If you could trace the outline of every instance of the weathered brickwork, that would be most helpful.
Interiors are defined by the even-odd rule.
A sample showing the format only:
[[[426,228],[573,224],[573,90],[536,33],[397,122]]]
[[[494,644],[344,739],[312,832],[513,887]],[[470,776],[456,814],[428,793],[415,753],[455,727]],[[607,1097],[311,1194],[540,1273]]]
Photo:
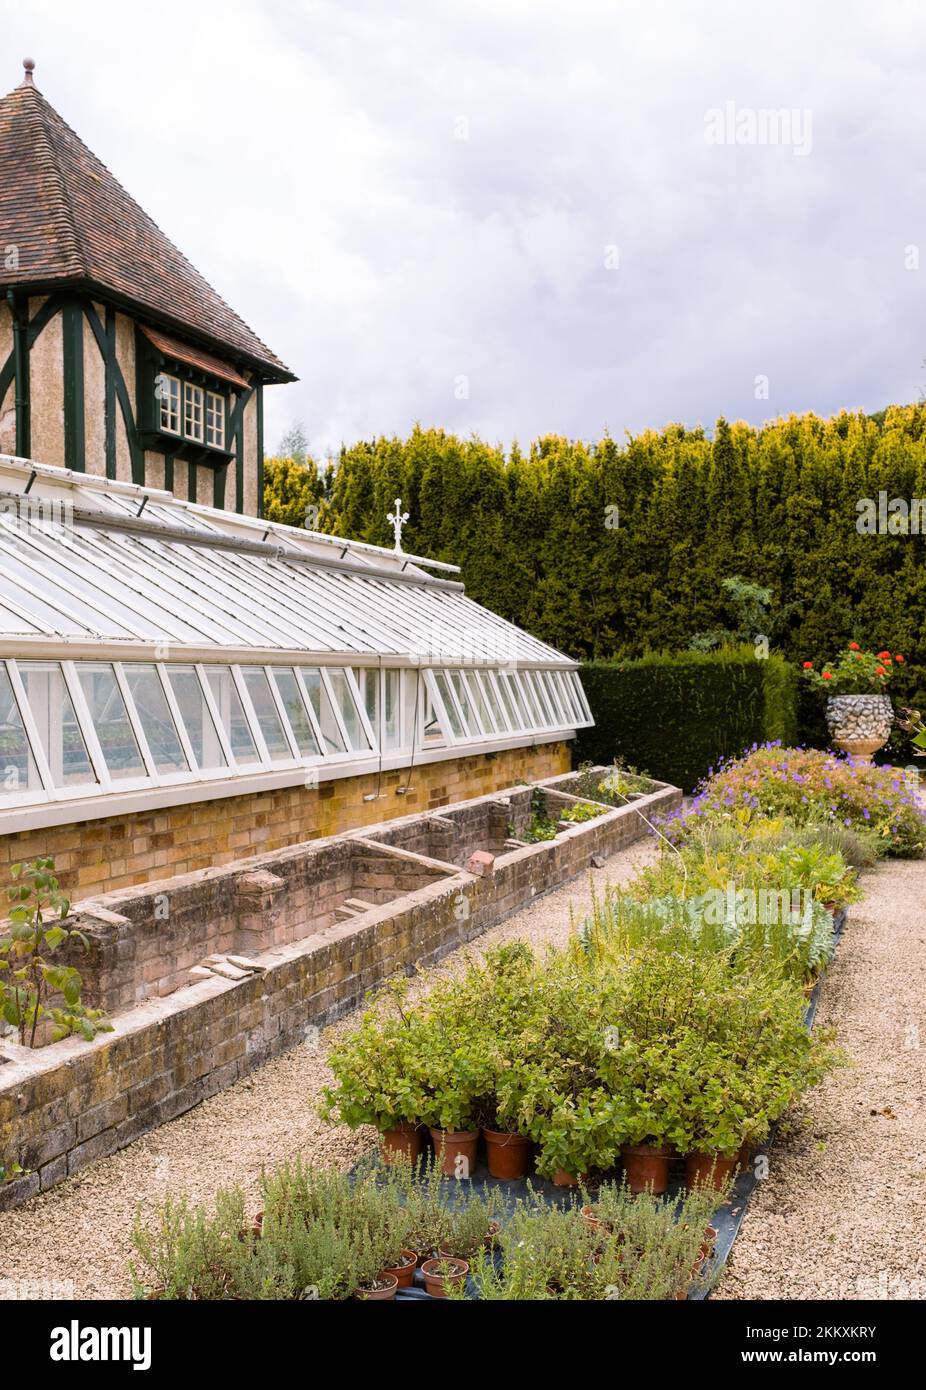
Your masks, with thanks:
[[[296,940],[280,944],[272,934],[305,880],[296,846],[239,866],[240,874],[210,870],[198,875],[199,907],[205,915],[235,911],[227,903],[236,883],[250,875],[268,875],[251,883],[259,912],[262,892],[271,894],[271,949],[257,957],[262,970],[235,981],[213,976],[115,1016],[115,1031],[88,1044],[72,1038],[34,1052],[0,1041],[0,1161],[23,1163],[28,1175],[0,1188],[0,1207],[13,1206],[179,1114],[305,1039],[307,1026],[322,1027],[361,1003],[366,992],[394,973],[435,962],[546,891],[589,869],[593,856],[608,855],[646,831],[636,807],[648,816],[679,804],[682,793],[667,786],[634,804],[563,831],[552,841],[505,850],[484,876],[420,860],[419,876],[442,875],[404,895]],[[372,851],[371,879],[379,872],[379,858],[368,840],[405,829],[399,824],[352,838],[362,860]],[[123,894],[111,894],[95,906],[131,924]],[[520,803],[525,793],[514,788],[509,802]]]
[[[411,773],[393,771],[325,782],[315,790],[301,786],[192,803],[161,810],[0,836],[0,882],[7,881],[9,864],[42,856],[52,856],[64,891],[74,897],[96,894],[234,862],[240,858],[421,811],[430,810],[522,782],[538,781],[565,772],[571,764],[568,744],[559,742],[420,765]],[[411,783],[407,795],[396,795],[396,788]],[[363,800],[379,791],[376,800]]]

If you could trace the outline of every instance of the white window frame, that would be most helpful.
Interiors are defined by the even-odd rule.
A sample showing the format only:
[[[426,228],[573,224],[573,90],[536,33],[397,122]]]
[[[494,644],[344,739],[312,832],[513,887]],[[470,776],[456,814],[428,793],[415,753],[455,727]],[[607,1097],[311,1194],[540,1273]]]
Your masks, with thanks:
[[[24,729],[31,758],[36,768],[41,784],[40,788],[5,794],[0,802],[0,810],[17,806],[39,804],[57,799],[57,793],[38,730],[15,661],[9,660],[5,664],[13,696]]]
[[[226,420],[225,421],[226,403],[225,397],[206,388],[205,399],[205,441],[207,446],[225,451],[225,444]],[[216,437],[210,439],[210,432]],[[213,418],[210,424],[210,414]]]
[[[425,685],[438,718],[447,746],[459,746],[467,741],[467,724],[460,711],[455,692],[444,668],[427,668],[422,673]],[[445,677],[445,683],[460,727],[463,732],[459,735],[454,731],[447,707],[436,678],[439,673]]]
[[[203,387],[189,381],[183,381],[183,438],[195,443],[205,443],[205,392]],[[199,432],[195,434],[194,429],[197,414],[196,405],[198,405],[198,424]]]
[[[151,781],[157,785],[168,785],[185,784],[196,780],[194,771],[195,761],[192,757],[192,751],[185,743],[185,733],[179,715],[171,703],[172,692],[165,690],[168,700],[168,708],[183,755],[188,764],[186,771],[160,772],[144,731],[143,723],[128,682],[126,667],[152,667],[162,688],[165,684],[163,662],[138,660],[113,663],[116,675],[146,764],[150,769]]]
[[[158,407],[159,429],[164,432],[182,438],[183,413],[184,403],[183,383],[179,377],[173,374],[162,370],[157,374],[156,381],[157,390],[156,399]],[[174,402],[173,390],[166,398],[163,388],[163,383],[170,383],[171,387],[176,387],[176,409],[168,408],[167,413],[168,417],[176,417],[177,423],[176,428],[165,422],[165,399]]]
[[[315,766],[325,760],[324,743],[304,682],[301,680],[297,669],[278,663],[266,668],[271,684],[271,688],[277,701],[290,742],[296,751],[295,756],[297,763],[304,766]],[[290,720],[276,678],[277,672],[290,674],[294,678],[297,696],[300,700],[318,750],[314,753],[303,754],[299,747],[298,738]]]
[[[249,664],[247,666],[233,665],[231,669],[234,683],[240,697],[262,767],[266,770],[289,767],[301,764],[303,759],[292,731],[269,667]],[[244,675],[245,669],[263,671],[290,753],[289,758],[272,758]]]

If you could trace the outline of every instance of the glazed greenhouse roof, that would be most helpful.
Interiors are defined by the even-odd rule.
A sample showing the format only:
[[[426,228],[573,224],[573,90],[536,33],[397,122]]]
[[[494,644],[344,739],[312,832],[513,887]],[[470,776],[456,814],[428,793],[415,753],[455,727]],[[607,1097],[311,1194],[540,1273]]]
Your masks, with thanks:
[[[591,719],[573,661],[467,598],[452,565],[188,503],[160,491],[0,456],[0,822],[5,829],[111,813],[118,808],[201,798],[291,783],[311,775],[321,779],[568,736]]]

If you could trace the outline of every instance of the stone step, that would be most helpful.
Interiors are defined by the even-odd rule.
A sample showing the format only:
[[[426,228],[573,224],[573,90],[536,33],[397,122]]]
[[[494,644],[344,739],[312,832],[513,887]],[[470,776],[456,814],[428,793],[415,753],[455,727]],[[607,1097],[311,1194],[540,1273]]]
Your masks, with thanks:
[[[362,898],[346,898],[343,905],[353,909],[357,912],[365,912],[376,905]]]

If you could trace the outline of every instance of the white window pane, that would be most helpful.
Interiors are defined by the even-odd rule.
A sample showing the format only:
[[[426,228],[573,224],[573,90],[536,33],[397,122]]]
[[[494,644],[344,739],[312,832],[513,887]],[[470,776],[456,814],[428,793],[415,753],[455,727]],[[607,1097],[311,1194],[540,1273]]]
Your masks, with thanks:
[[[550,672],[542,672],[540,676],[541,682],[553,711],[555,718],[554,722],[558,724],[564,724],[569,722],[569,715],[559,699],[559,693],[555,674]]]
[[[177,378],[162,372],[156,378],[155,393],[159,408],[160,429],[176,434],[180,434],[180,404],[181,384]]]
[[[487,733],[496,733],[499,726],[488,701],[485,689],[485,680],[482,672],[468,672],[465,676],[466,685],[477,710],[482,726]]]
[[[326,754],[346,752],[346,746],[327,692],[322,682],[317,668],[299,668],[299,673],[313,708],[325,745],[324,750]]]
[[[253,705],[271,760],[292,760],[293,754],[287,737],[265,673],[262,669],[244,667],[242,671],[245,684]]]
[[[386,669],[383,673],[383,717],[381,735],[384,749],[393,749],[400,746],[401,738],[401,725],[400,721],[401,705],[401,672],[396,669]]]
[[[529,671],[524,673],[527,681],[535,696],[535,702],[540,712],[540,722],[543,727],[550,725],[553,721],[552,711],[549,707],[545,692],[536,672]]]
[[[236,762],[241,765],[252,765],[260,762],[260,756],[230,669],[225,667],[207,669],[206,673],[212,695]]]
[[[568,673],[562,673],[557,677],[562,701],[569,713],[570,717],[573,721],[581,721],[581,713],[569,679]]]
[[[452,697],[448,673],[444,671],[434,671],[433,675],[438,692],[444,705],[453,735],[458,738],[466,738],[467,731],[463,725],[458,714]]]
[[[461,672],[457,670],[452,670],[447,673],[457,697],[463,717],[467,727],[467,733],[471,736],[476,736],[480,732],[478,721]]]
[[[223,397],[211,392],[206,393],[206,441],[211,447],[224,448],[225,421],[225,405]]]
[[[197,441],[202,441],[204,436],[203,419],[203,389],[190,383],[184,383],[184,434],[190,439]]]
[[[426,746],[435,746],[442,745],[445,741],[444,732],[435,706],[432,699],[431,693],[423,676],[419,676],[417,684],[417,696],[421,706],[422,716],[422,743]],[[443,674],[439,672],[435,672],[435,678]],[[414,673],[408,673],[410,678]]]
[[[515,688],[520,692],[521,701],[526,707],[527,712],[526,721],[529,728],[543,725],[543,720],[536,695],[531,684],[527,678],[528,673],[522,671]]]
[[[378,732],[379,726],[380,686],[380,671],[367,668],[356,672],[358,683],[362,696],[366,713],[374,732]]]
[[[518,731],[524,729],[528,723],[526,713],[516,695],[514,687],[506,673],[498,672],[498,686],[512,730]]]
[[[305,757],[320,755],[320,749],[308,715],[300,684],[291,668],[274,669],[272,673],[292,731],[301,754]]]
[[[507,731],[509,724],[506,713],[496,687],[493,672],[487,671],[479,674],[486,698],[490,706],[496,728],[500,731]]]
[[[20,663],[18,667],[54,783],[57,787],[66,787],[95,784],[97,779],[92,766],[60,666],[55,663]]]
[[[227,763],[195,669],[191,666],[171,666],[169,670],[169,680],[181,714],[186,732],[199,768],[205,770],[212,770],[226,767]]]
[[[0,799],[23,792],[42,789],[42,783],[28,741],[24,724],[14,696],[11,682],[5,665],[0,662]]]
[[[346,674],[343,670],[330,667],[327,671],[333,693],[338,704],[352,749],[356,751],[365,751],[369,749],[369,743],[364,732],[354,701]]]
[[[154,665],[125,665],[123,669],[127,684],[158,772],[164,774],[189,771],[188,766],[164,690]]]
[[[76,667],[78,678],[110,776],[114,780],[147,776],[147,772],[128,715],[122,694],[110,665],[99,665],[81,662]]]

